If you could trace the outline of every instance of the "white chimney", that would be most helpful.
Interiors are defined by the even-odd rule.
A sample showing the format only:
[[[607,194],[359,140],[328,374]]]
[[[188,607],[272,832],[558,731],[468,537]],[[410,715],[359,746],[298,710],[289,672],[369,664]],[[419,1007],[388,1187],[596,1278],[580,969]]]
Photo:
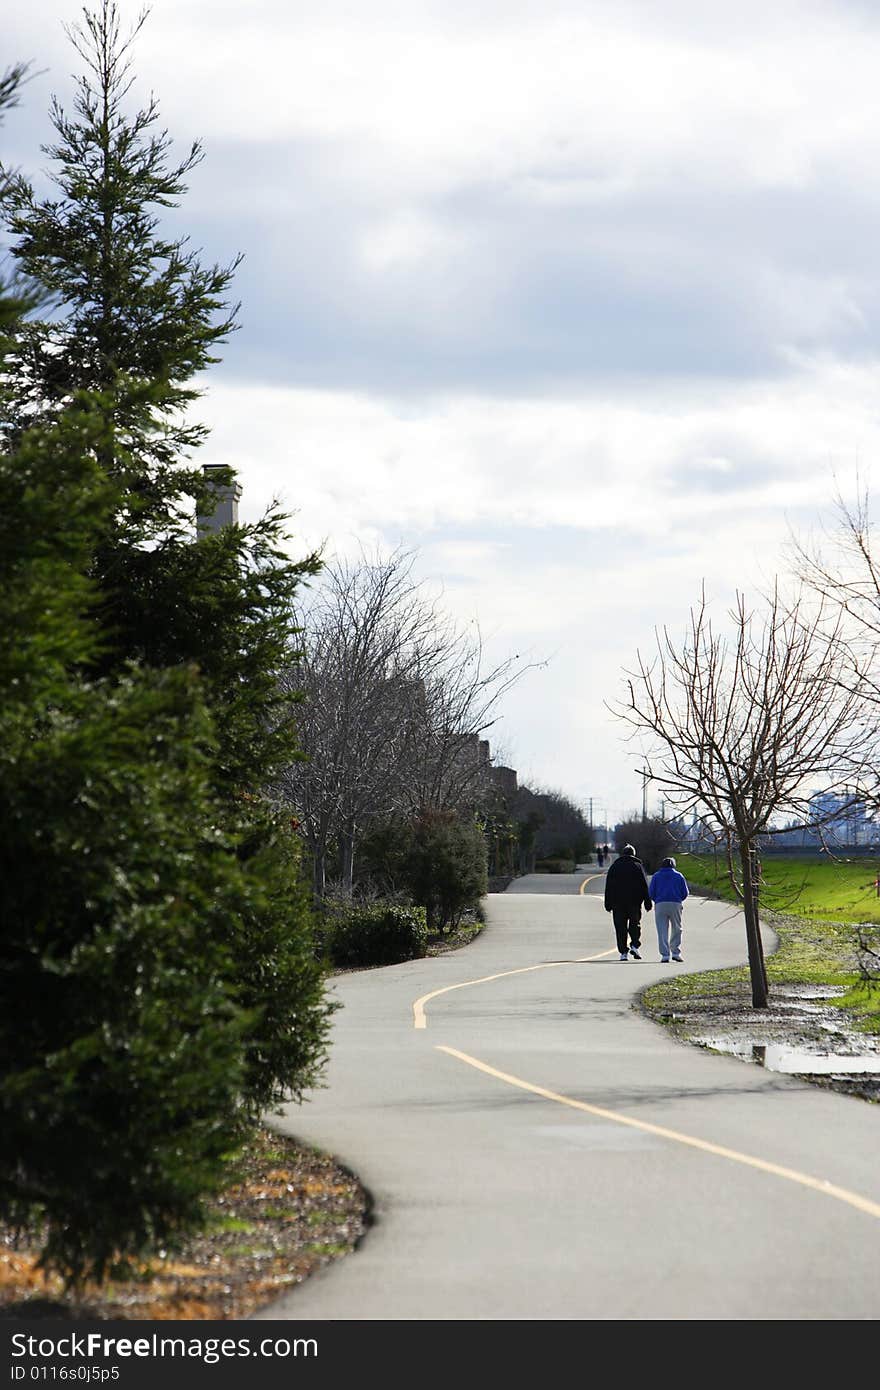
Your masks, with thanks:
[[[204,477],[209,484],[216,501],[213,511],[197,515],[197,537],[217,531],[228,525],[238,525],[238,505],[242,492],[240,484],[236,480],[231,483],[213,481],[218,473],[228,475],[229,470],[226,466],[218,464],[205,464],[203,468]]]

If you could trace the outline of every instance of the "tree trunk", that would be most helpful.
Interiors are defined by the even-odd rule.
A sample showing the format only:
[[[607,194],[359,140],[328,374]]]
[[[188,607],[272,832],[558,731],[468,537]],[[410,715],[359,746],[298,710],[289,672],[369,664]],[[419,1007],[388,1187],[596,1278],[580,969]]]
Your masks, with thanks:
[[[345,830],[340,837],[342,860],[341,864],[343,892],[350,897],[353,892],[353,874],[354,860],[355,826],[351,820],[347,825]]]
[[[767,1008],[769,1003],[769,992],[760,929],[757,900],[757,886],[753,873],[752,847],[748,841],[740,844],[740,855],[743,875],[744,911],[753,1008]]]
[[[326,887],[326,852],[324,846],[314,846],[313,851],[313,887],[316,898],[320,899],[324,898]]]

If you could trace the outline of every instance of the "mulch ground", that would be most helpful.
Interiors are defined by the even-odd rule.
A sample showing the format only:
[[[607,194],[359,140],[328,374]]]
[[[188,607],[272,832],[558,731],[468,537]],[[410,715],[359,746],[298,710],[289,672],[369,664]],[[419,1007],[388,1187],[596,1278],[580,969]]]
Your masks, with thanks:
[[[45,1276],[36,1268],[37,1248],[17,1244],[12,1232],[0,1226],[0,1316],[41,1317],[103,1320],[238,1320],[273,1301],[327,1264],[352,1252],[369,1222],[369,1197],[357,1179],[329,1157],[266,1129],[259,1130],[238,1166],[238,1181],[209,1202],[206,1232],[187,1241],[178,1251],[158,1253],[140,1266],[135,1276],[66,1294],[59,1276]]]

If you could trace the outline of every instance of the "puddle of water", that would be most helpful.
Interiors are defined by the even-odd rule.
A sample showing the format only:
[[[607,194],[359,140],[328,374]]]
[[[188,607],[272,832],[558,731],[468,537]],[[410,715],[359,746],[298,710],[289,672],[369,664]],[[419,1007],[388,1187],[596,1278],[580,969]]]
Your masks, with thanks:
[[[828,999],[840,996],[846,992],[844,986],[806,985],[787,986],[779,985],[774,988],[774,997],[779,996],[794,999]]]
[[[791,1074],[814,1074],[842,1076],[880,1074],[880,1055],[847,1056],[842,1054],[812,1053],[790,1049],[780,1044],[766,1044],[740,1043],[727,1039],[703,1039],[704,1046],[755,1062],[775,1072]]]

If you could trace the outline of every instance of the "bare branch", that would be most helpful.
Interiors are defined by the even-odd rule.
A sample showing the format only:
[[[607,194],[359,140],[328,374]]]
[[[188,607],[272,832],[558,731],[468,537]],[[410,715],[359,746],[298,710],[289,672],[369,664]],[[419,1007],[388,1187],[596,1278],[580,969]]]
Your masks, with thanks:
[[[426,811],[475,810],[484,803],[490,786],[490,751],[484,734],[494,725],[502,697],[535,663],[523,662],[517,655],[487,667],[481,636],[463,633],[430,600],[413,576],[414,554],[399,549],[387,557],[376,555],[329,566],[296,623],[304,630],[301,658],[284,677],[287,688],[304,696],[296,712],[306,761],[294,764],[283,777],[283,795],[296,807],[315,861],[317,891],[322,891],[325,861],[332,847],[342,847],[342,883],[351,887],[355,838],[374,820],[394,816],[414,817]]]
[[[771,831],[771,818],[786,814],[802,823],[821,821],[815,810],[816,790],[837,791],[863,780],[873,738],[859,683],[853,683],[851,658],[841,623],[821,604],[811,612],[800,592],[785,600],[777,583],[759,609],[738,592],[728,623],[729,636],[714,632],[704,591],[690,615],[687,636],[678,644],[665,628],[656,638],[657,651],[650,663],[638,652],[635,671],[625,672],[626,698],[609,708],[649,745],[645,763],[650,776],[679,814],[700,813],[727,850],[730,881],[745,905],[754,1001],[766,1004],[766,982],[757,913],[756,851],[761,837]]]

